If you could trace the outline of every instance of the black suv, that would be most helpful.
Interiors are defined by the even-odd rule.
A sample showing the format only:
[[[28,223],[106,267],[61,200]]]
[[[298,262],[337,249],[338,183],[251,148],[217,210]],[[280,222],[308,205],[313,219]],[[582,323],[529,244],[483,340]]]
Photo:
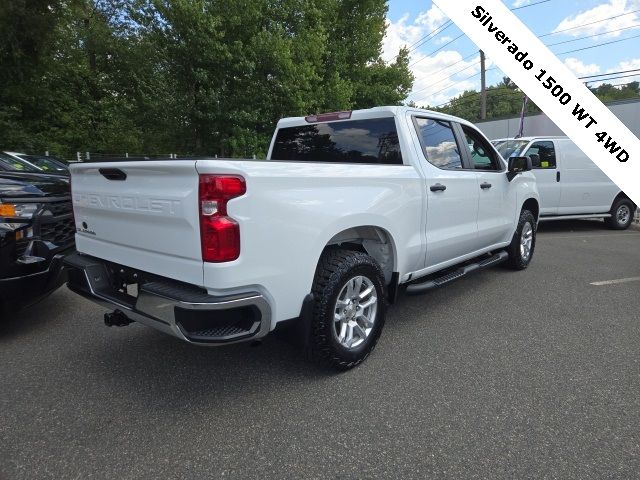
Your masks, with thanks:
[[[66,280],[62,267],[62,257],[74,247],[75,222],[73,218],[69,179],[58,175],[43,174],[22,166],[18,169],[11,168],[11,162],[3,162],[0,154],[0,311],[13,310],[34,302],[58,288]]]

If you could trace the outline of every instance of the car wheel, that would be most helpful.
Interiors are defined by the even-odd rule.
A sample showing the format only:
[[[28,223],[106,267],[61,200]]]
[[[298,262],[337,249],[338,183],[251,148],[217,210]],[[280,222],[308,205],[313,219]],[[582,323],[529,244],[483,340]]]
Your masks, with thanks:
[[[635,211],[635,207],[629,199],[624,198],[614,202],[610,212],[612,216],[605,221],[610,228],[617,230],[625,230],[631,225]]]
[[[383,272],[377,262],[370,256],[361,252],[334,249],[326,251],[319,262],[313,286],[313,292],[315,303],[310,333],[309,350],[311,357],[339,370],[348,370],[358,365],[365,360],[374,348],[384,325],[386,309],[386,296]]]
[[[507,265],[516,270],[522,270],[528,267],[532,259],[534,253],[536,241],[536,223],[535,218],[529,210],[523,210],[520,215],[519,221],[511,243],[508,249],[509,257]]]

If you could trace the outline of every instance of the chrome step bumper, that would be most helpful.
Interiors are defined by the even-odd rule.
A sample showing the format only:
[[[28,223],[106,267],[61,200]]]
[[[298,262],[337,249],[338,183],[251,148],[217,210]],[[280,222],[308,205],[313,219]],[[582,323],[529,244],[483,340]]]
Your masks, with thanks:
[[[65,265],[68,270],[68,287],[73,291],[107,308],[120,310],[129,319],[154,328],[191,343],[207,346],[240,342],[263,337],[270,331],[271,309],[265,297],[257,292],[219,297],[210,295],[202,288],[151,275],[144,272],[137,272],[133,275],[139,279],[137,297],[114,287],[113,270],[121,267],[104,260],[77,253],[65,257]]]

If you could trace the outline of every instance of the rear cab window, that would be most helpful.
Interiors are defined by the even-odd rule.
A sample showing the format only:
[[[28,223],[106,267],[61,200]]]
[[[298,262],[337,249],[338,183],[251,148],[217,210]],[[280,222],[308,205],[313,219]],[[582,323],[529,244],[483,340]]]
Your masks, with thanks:
[[[272,160],[371,164],[402,165],[403,161],[399,141],[398,133],[394,117],[378,118],[330,122],[279,128],[274,143],[271,155]]]

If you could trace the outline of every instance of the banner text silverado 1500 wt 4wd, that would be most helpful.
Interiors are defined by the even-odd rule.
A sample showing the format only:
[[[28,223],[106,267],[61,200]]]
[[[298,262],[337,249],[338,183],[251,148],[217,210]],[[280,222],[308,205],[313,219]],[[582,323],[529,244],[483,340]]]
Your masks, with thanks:
[[[195,344],[214,345],[262,338],[284,321],[297,322],[309,354],[340,369],[351,368],[365,359],[374,347],[384,325],[386,304],[394,300],[401,285],[409,293],[418,293],[446,284],[472,271],[504,261],[517,270],[527,268],[534,251],[540,202],[529,158],[510,158],[508,166],[488,141],[470,122],[433,112],[404,107],[381,107],[372,109],[283,119],[278,124],[266,160],[168,160],[79,164],[71,167],[77,253],[68,257],[70,289],[116,311],[105,315],[107,325],[124,325],[134,320]]]

